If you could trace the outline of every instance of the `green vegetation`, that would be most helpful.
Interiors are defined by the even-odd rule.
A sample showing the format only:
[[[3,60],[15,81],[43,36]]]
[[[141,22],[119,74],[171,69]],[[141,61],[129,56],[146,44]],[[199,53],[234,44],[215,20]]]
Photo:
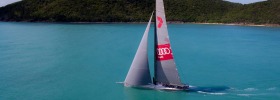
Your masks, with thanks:
[[[56,22],[140,22],[147,21],[150,15],[154,8],[154,0],[24,0],[19,2],[5,6],[0,8],[0,21],[33,21]],[[167,17],[167,20],[172,21],[192,22],[223,23],[243,23],[266,24],[280,24],[280,0],[271,0],[250,4],[244,5],[236,3],[233,3],[221,0],[165,0],[165,5]]]

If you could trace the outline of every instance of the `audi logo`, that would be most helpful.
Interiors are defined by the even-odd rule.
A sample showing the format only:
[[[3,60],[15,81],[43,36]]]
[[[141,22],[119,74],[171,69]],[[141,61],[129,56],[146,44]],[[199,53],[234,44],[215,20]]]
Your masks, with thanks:
[[[171,50],[169,48],[165,47],[166,48],[158,48],[157,50],[157,54],[161,56],[171,54]]]

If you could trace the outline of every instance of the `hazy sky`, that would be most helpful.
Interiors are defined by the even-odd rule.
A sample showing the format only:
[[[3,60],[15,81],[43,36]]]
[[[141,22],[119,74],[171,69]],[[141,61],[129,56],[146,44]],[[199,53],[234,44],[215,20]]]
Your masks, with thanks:
[[[0,7],[1,7],[14,2],[20,1],[22,0],[0,0]]]
[[[236,2],[246,4],[254,2],[262,1],[266,1],[264,0],[225,0],[227,1]],[[4,6],[11,3],[18,1],[21,1],[19,0],[0,0],[0,7]]]
[[[265,1],[267,0],[225,0],[228,1],[235,2],[245,4],[253,3],[254,2]]]

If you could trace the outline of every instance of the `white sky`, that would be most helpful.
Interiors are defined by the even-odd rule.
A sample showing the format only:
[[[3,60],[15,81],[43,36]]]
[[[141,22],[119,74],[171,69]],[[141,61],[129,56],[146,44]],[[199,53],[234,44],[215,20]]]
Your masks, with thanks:
[[[1,7],[14,2],[20,1],[22,0],[0,0],[0,7]]]
[[[265,0],[225,0],[228,1],[235,2],[245,4],[256,2],[263,1],[267,1]],[[0,0],[0,7],[1,7],[14,2],[20,1],[22,0]]]
[[[247,4],[255,2],[265,1],[267,0],[226,0],[224,1],[229,1],[238,3]]]

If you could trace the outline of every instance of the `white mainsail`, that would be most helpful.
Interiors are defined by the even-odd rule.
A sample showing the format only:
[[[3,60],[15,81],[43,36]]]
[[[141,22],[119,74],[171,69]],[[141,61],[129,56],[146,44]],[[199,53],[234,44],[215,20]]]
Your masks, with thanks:
[[[176,66],[174,61],[170,43],[168,33],[166,21],[164,6],[163,0],[156,0],[156,12],[155,17],[156,21],[155,28],[156,26],[155,36],[157,37],[155,40],[155,45],[156,51],[155,58],[155,72],[154,83],[157,84],[166,84],[179,85],[183,85],[180,80]]]
[[[148,49],[148,34],[150,27],[151,22],[153,15],[152,13],[152,15],[147,26],[141,41],[135,56],[128,73],[124,82],[124,85],[127,86],[134,86],[139,87],[151,84],[151,77],[149,69],[148,58],[147,47]]]

